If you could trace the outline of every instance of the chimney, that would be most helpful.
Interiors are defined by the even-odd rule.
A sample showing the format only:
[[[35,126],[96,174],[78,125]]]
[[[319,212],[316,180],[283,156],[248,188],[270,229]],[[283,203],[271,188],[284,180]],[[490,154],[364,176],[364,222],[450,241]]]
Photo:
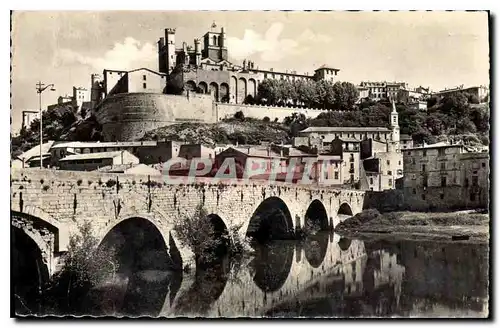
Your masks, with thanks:
[[[247,150],[247,154],[250,154],[250,147],[248,147]]]

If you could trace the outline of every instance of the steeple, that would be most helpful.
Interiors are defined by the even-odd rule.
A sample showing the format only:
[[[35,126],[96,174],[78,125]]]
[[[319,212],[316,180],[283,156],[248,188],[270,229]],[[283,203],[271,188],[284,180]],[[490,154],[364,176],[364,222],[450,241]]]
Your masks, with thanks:
[[[392,131],[392,141],[398,143],[399,143],[400,139],[400,129],[398,121],[398,116],[399,116],[396,108],[394,100],[392,102],[392,111],[390,115],[390,123]],[[400,146],[396,147],[399,148],[399,147]]]

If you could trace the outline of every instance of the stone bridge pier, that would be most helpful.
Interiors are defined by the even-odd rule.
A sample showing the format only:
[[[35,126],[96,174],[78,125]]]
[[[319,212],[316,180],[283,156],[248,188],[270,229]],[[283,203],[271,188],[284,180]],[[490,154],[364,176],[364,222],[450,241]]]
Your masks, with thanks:
[[[193,262],[193,253],[180,240],[174,228],[176,222],[193,214],[198,205],[202,205],[218,228],[239,234],[239,236],[269,237],[275,239],[292,238],[310,222],[314,222],[322,229],[334,228],[341,220],[362,211],[364,192],[357,190],[335,189],[327,187],[285,184],[270,184],[266,181],[216,181],[212,179],[197,179],[189,183],[168,184],[162,177],[32,169],[11,171],[11,230],[19,250],[30,248],[35,249],[29,256],[39,275],[39,282],[58,271],[60,255],[67,251],[70,235],[79,233],[79,227],[85,222],[89,222],[100,244],[114,246],[130,262],[130,254],[135,254],[133,262],[142,268],[159,269],[164,267],[148,267],[149,263],[166,263],[179,269]],[[147,253],[137,253],[147,248]]]

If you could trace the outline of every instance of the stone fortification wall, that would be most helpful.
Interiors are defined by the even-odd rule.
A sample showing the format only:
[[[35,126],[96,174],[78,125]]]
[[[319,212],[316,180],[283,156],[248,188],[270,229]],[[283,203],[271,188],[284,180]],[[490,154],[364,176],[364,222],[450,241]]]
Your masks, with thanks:
[[[280,123],[284,118],[297,112],[302,113],[309,117],[313,118],[326,111],[317,109],[306,109],[294,107],[260,106],[236,104],[214,103],[210,94],[203,95],[192,93],[177,96],[173,95],[146,93],[125,93],[110,96],[103,101],[96,110],[97,121],[102,124],[104,141],[128,141],[137,140],[143,137],[145,133],[154,129],[171,124],[186,122],[193,122],[214,123],[226,118],[233,117],[236,112],[242,111],[245,116],[261,119],[267,116],[272,122],[277,118]]]
[[[320,114],[328,111],[317,109],[306,109],[298,107],[285,107],[271,106],[249,105],[238,104],[216,103],[215,106],[215,110],[217,117],[217,121],[227,118],[233,117],[236,112],[242,111],[245,117],[251,117],[259,119],[262,119],[267,116],[273,122],[277,117],[279,122],[282,122],[284,118],[290,116],[294,113],[303,113],[307,117],[315,118]]]
[[[176,123],[185,122],[214,122],[213,103],[210,95],[199,95],[192,93],[185,95],[178,96],[174,95],[139,93],[127,93],[114,95],[106,98],[96,111],[96,116],[98,120],[103,126],[103,135],[105,141],[127,141],[140,139],[146,132],[156,128]]]

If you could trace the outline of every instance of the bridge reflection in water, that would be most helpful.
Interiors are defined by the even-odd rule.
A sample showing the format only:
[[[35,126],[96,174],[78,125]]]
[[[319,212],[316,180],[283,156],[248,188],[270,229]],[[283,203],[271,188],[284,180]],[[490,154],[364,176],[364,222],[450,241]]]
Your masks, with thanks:
[[[245,260],[237,268],[226,257],[210,269],[189,274],[177,275],[165,271],[140,269],[126,274],[94,292],[95,315],[109,315],[180,317],[260,317],[264,316],[281,317],[313,316],[344,317],[369,316],[486,316],[488,290],[487,245],[477,245],[436,243],[430,244],[408,241],[390,242],[350,240],[331,233],[320,233],[301,242],[285,241],[274,242],[266,246],[258,246],[253,257]]]

